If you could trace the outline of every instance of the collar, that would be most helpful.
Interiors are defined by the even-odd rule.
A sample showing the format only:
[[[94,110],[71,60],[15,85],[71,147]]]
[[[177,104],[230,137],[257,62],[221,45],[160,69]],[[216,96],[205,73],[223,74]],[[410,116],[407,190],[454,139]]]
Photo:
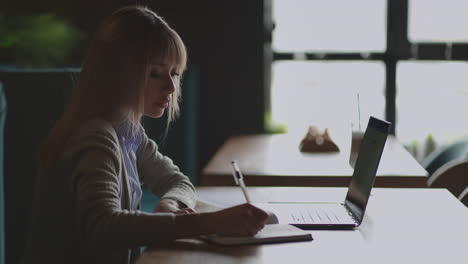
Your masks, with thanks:
[[[122,141],[126,144],[124,145],[130,146],[136,150],[142,141],[143,139],[144,129],[141,124],[138,123],[137,125],[133,124],[130,120],[125,120],[120,122],[113,125],[117,135],[120,138],[118,139]]]

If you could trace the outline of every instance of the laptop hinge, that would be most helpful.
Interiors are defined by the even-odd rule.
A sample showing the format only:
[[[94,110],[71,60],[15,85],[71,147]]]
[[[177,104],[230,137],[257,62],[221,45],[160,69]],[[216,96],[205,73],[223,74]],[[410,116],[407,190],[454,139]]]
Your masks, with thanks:
[[[350,216],[353,220],[357,226],[359,226],[359,222],[353,212],[350,208],[346,203],[341,204],[345,207],[348,212]]]

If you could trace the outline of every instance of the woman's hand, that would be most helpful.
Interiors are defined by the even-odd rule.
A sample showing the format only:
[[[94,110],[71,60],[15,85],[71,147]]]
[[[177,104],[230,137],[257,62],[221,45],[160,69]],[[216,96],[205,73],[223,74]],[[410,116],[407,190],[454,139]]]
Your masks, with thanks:
[[[179,238],[211,234],[217,234],[227,236],[253,236],[260,230],[263,228],[268,217],[268,214],[264,211],[250,204],[244,204],[214,212],[190,214],[178,214],[175,218],[176,234],[176,238]]]
[[[158,203],[154,209],[154,212],[171,212],[177,214],[186,214],[195,213],[194,209],[188,208],[182,208],[181,204],[177,201],[172,199],[166,198],[162,198]]]
[[[209,219],[210,224],[216,234],[227,236],[252,236],[254,235],[263,228],[268,217],[268,214],[264,211],[250,204],[244,204],[214,212]]]

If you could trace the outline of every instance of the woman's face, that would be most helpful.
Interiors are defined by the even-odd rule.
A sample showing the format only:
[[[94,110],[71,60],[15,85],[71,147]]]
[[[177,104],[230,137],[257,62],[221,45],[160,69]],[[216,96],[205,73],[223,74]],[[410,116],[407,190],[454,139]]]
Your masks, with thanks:
[[[150,66],[148,80],[145,88],[144,97],[144,115],[154,118],[158,118],[162,116],[166,108],[168,108],[173,94],[179,82],[180,73],[176,71],[175,65],[167,64],[154,64]]]

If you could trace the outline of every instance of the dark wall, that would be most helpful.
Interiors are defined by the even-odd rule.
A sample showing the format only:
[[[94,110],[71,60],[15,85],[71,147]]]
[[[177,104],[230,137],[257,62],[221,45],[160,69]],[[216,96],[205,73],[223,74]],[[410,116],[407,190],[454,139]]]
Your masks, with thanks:
[[[259,0],[219,1],[152,1],[151,6],[164,17],[181,35],[189,49],[190,62],[200,66],[200,81],[198,131],[199,165],[203,166],[228,136],[235,134],[262,132],[263,128],[264,108],[263,67],[263,2]]]
[[[79,65],[83,57],[87,42],[101,20],[119,7],[129,4],[140,3],[147,4],[168,21],[184,40],[189,50],[189,62],[199,66],[198,127],[199,168],[202,168],[227,137],[234,134],[262,132],[264,121],[263,56],[263,0],[248,0],[226,1],[209,0],[191,1],[174,0],[140,1],[107,0],[93,1],[68,1],[47,0],[43,1],[29,1],[29,5],[23,2],[5,1],[0,11],[26,13],[49,12],[65,18],[84,32],[84,38],[71,64]]]

